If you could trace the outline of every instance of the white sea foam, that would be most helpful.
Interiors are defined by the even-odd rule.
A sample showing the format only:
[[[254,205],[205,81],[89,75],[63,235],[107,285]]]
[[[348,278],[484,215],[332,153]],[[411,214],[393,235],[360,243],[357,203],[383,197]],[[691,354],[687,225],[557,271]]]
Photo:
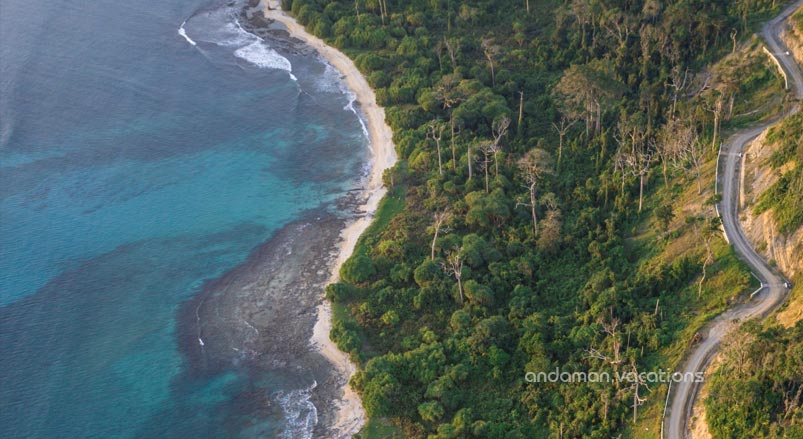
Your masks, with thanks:
[[[324,72],[316,82],[316,88],[321,91],[332,93],[341,93],[339,92],[347,93],[347,89],[344,84],[340,72],[327,62],[325,60],[321,59],[325,66]]]
[[[216,33],[215,43],[222,46],[229,47],[241,47],[260,40],[260,38],[248,32],[242,28],[238,21],[236,19],[232,22],[226,22]]]
[[[279,436],[279,438],[285,439],[311,439],[313,436],[313,431],[318,422],[317,409],[310,400],[317,383],[313,381],[313,383],[309,388],[292,390],[285,392],[280,391],[276,395],[278,401],[284,413],[287,425],[285,429]]]
[[[245,60],[261,68],[267,68],[284,70],[288,72],[292,72],[292,66],[289,60],[278,53],[259,40],[257,40],[236,50],[234,53],[237,57]]]
[[[237,8],[224,7],[223,8],[196,15],[190,18],[193,34],[199,41],[216,45],[220,47],[232,48],[234,56],[260,68],[283,70],[287,72],[294,81],[298,80],[292,73],[292,65],[290,61],[276,51],[262,38],[245,30],[237,19]],[[184,22],[178,32],[191,44],[196,45],[195,41],[188,36],[184,26]]]
[[[185,29],[184,26],[186,23],[186,21],[184,21],[181,26],[178,30],[178,34],[182,36],[185,40],[193,46],[197,46],[196,42],[191,39],[187,34]]]
[[[324,60],[321,61],[326,65],[323,73],[316,83],[318,90],[331,93],[340,93],[346,95],[348,102],[342,109],[354,113],[357,117],[363,132],[366,137],[370,136],[368,129],[362,115],[359,113],[354,105],[357,99],[356,94],[348,88],[340,72],[329,63]]]
[[[359,122],[361,126],[363,132],[366,137],[371,137],[367,127],[362,115],[358,112],[354,106],[354,104],[356,101],[356,95],[350,91],[346,91],[349,100],[348,105],[344,106],[344,110],[348,110],[352,112],[356,115]]]

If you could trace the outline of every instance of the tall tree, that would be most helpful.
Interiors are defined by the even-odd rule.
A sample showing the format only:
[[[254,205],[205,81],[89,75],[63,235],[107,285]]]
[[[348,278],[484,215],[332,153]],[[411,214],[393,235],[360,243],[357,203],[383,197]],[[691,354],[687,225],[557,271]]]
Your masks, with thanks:
[[[518,165],[529,192],[529,203],[518,203],[518,205],[524,205],[530,207],[533,224],[534,235],[538,235],[537,212],[536,214],[537,200],[537,187],[541,180],[544,176],[553,173],[552,167],[553,163],[551,155],[545,150],[538,148],[534,148],[526,153],[519,161]]]
[[[609,102],[621,96],[623,89],[623,85],[614,79],[610,63],[604,61],[596,60],[587,64],[570,66],[564,73],[560,81],[555,87],[554,91],[560,100],[563,114],[585,120],[586,126],[586,134],[594,133],[595,135],[601,133],[601,121],[603,112]]]
[[[495,176],[499,176],[499,166],[498,153],[502,151],[502,147],[501,143],[502,139],[506,134],[510,125],[511,119],[507,116],[503,116],[493,121],[492,126],[492,130],[493,140],[491,149],[493,156],[495,167]]]
[[[701,174],[704,161],[704,155],[703,148],[696,129],[689,121],[685,123],[677,124],[673,132],[673,137],[671,140],[674,155],[673,162],[675,167],[688,173],[692,173],[697,180],[698,194],[702,194],[702,178]]]
[[[615,138],[619,146],[619,163],[622,167],[622,171],[630,175],[638,177],[639,181],[639,193],[638,212],[641,212],[643,203],[643,193],[645,182],[652,160],[653,152],[649,149],[646,130],[644,126],[641,118],[635,116],[630,118],[621,119],[617,127],[615,134]]]
[[[443,175],[442,161],[441,144],[442,137],[445,127],[440,120],[435,119],[428,124],[427,131],[427,136],[435,141],[436,145],[438,161],[438,165],[439,175]]]
[[[496,45],[494,38],[490,37],[487,37],[482,40],[481,44],[483,51],[483,53],[489,65],[490,70],[491,74],[492,84],[495,88],[495,60],[498,55],[502,49],[497,43]]]
[[[489,193],[489,172],[490,164],[494,161],[493,157],[495,156],[495,143],[491,142],[485,142],[481,143],[479,148],[483,155],[482,169],[484,170],[485,182],[485,189],[486,193]]]
[[[458,133],[462,128],[462,120],[458,119],[454,111],[456,106],[466,99],[467,95],[466,87],[461,86],[464,82],[459,74],[450,74],[442,77],[434,92],[436,99],[441,102],[443,109],[447,110],[449,114],[450,138],[452,157],[453,169],[456,169],[456,138]]]
[[[712,151],[716,151],[717,147],[717,139],[719,131],[721,119],[723,108],[722,94],[718,94],[712,105],[708,106],[707,110],[712,113],[713,119],[713,128],[712,143],[711,145]]]
[[[435,260],[435,249],[437,240],[441,231],[448,233],[449,229],[446,227],[444,227],[444,223],[450,219],[450,215],[448,211],[444,210],[435,212],[433,216],[434,224],[432,228],[433,230],[433,239],[431,245],[431,260]]]
[[[458,250],[451,252],[444,261],[442,267],[445,272],[456,279],[461,306],[464,302],[464,295],[462,281],[462,273],[464,261],[461,255],[462,248]]]
[[[559,170],[562,156],[562,152],[564,141],[565,136],[568,132],[571,127],[578,121],[565,115],[561,117],[559,124],[552,123],[553,128],[556,130],[559,136],[559,143],[557,163],[557,167]]]

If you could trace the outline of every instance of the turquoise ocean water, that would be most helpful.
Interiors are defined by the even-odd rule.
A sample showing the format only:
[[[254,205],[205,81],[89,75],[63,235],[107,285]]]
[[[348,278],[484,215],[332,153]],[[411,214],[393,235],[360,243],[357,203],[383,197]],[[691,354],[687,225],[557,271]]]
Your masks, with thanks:
[[[285,401],[311,384],[303,377],[264,375],[256,385],[253,376],[235,367],[196,379],[180,379],[188,366],[177,341],[178,310],[208,283],[244,263],[252,251],[309,210],[329,205],[359,183],[367,155],[365,132],[336,73],[314,56],[286,53],[242,29],[237,20],[241,5],[195,0],[146,0],[130,2],[55,0],[51,2],[0,0],[0,438],[306,436],[310,427],[291,434],[286,419],[272,415],[237,416],[245,389]],[[315,424],[313,412],[303,422]]]

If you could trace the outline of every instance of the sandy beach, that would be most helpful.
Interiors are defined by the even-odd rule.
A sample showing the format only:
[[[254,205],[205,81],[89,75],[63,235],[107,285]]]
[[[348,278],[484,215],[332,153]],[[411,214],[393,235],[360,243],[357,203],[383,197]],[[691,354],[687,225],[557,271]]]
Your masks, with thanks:
[[[280,0],[264,0],[263,4],[265,17],[283,24],[289,32],[291,36],[301,40],[314,49],[331,65],[340,72],[347,86],[356,96],[356,100],[365,119],[369,134],[372,157],[371,170],[365,185],[360,209],[367,214],[352,222],[342,231],[338,254],[333,265],[330,283],[337,281],[340,267],[352,253],[359,237],[369,226],[379,203],[386,191],[382,184],[382,173],[396,162],[396,154],[392,139],[392,131],[385,121],[385,110],[376,104],[375,93],[352,61],[345,54],[328,45],[319,38],[306,32],[303,26],[280,9]],[[319,352],[332,363],[345,379],[342,398],[337,403],[336,421],[330,428],[331,434],[337,438],[349,438],[361,429],[365,421],[365,415],[359,397],[347,383],[356,370],[356,366],[352,363],[347,355],[339,350],[329,337],[331,326],[331,308],[326,300],[317,309],[317,319],[310,341]]]

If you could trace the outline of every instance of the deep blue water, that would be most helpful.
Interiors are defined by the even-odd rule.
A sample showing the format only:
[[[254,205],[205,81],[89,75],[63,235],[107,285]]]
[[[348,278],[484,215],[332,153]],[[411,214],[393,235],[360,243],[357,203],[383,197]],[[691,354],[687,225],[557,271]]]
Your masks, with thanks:
[[[315,57],[280,53],[237,26],[235,9],[204,0],[143,0],[131,2],[55,0],[48,2],[0,0],[0,437],[247,437],[282,430],[281,421],[252,419],[241,425],[221,425],[221,412],[231,412],[242,389],[254,384],[236,370],[179,385],[175,381],[186,366],[176,341],[177,309],[207,282],[243,263],[251,251],[304,212],[333,201],[356,184],[366,159],[365,134],[335,73]],[[268,392],[289,392],[301,384],[291,378],[269,377],[257,387]],[[183,26],[195,46],[177,32]],[[279,423],[266,429],[260,421]]]

